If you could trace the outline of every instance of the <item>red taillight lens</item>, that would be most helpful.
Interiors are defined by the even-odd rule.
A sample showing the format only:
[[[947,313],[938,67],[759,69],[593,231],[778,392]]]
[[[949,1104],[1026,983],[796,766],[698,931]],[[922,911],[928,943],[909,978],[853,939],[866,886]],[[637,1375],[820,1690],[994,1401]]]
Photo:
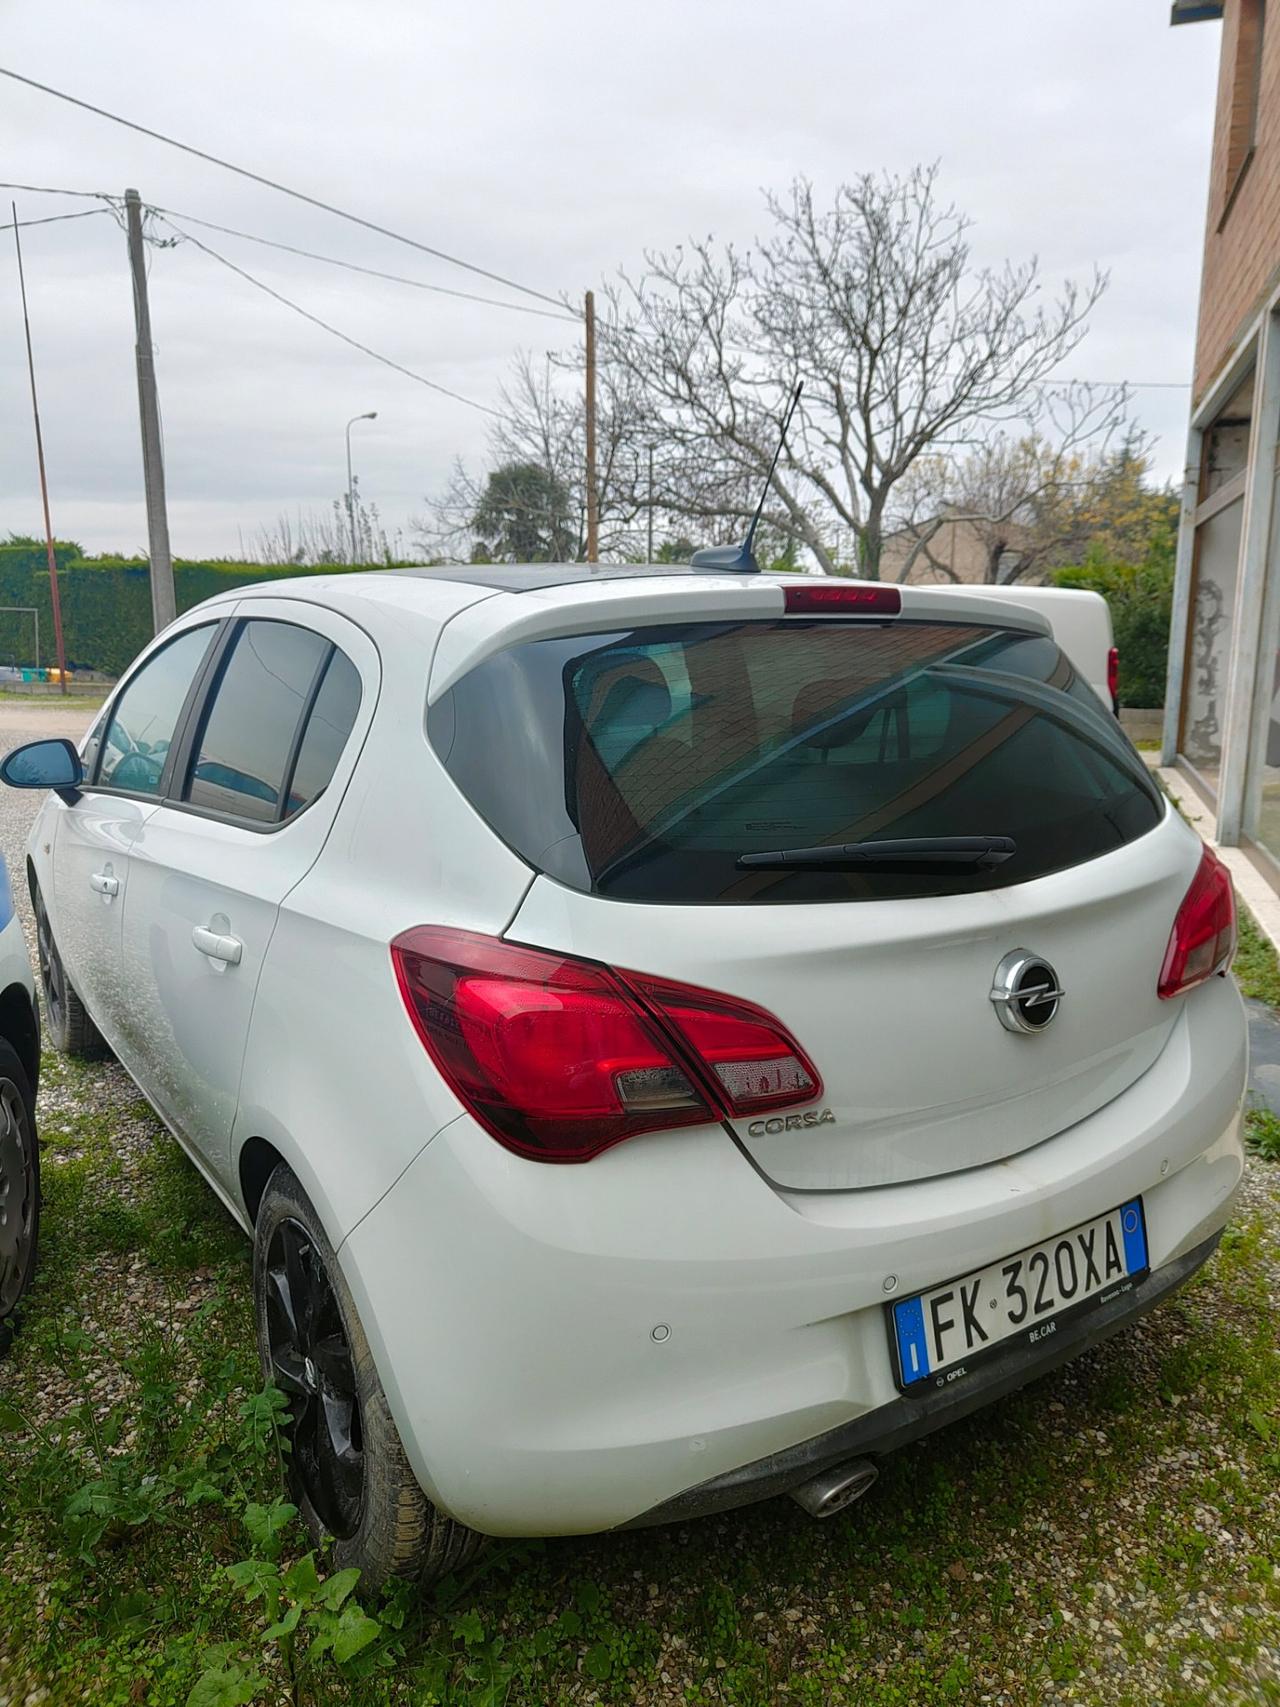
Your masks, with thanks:
[[[1234,897],[1230,875],[1224,863],[1206,846],[1194,878],[1180,906],[1171,933],[1159,979],[1158,996],[1165,1000],[1192,988],[1229,966],[1236,944],[1236,921]]]
[[[1113,646],[1108,650],[1107,663],[1107,681],[1108,691],[1111,697],[1113,709],[1117,707],[1119,682],[1119,652],[1117,646]]]
[[[398,936],[391,949],[399,989],[418,1035],[454,1092],[496,1138],[521,1155],[544,1161],[583,1161],[630,1136],[813,1099],[822,1090],[816,1071],[775,1019],[749,1004],[681,985],[630,977],[591,963],[446,927],[420,927]]]
[[[712,1094],[727,1114],[739,1116],[765,1109],[813,1099],[822,1088],[816,1071],[798,1045],[773,1016],[751,1004],[688,986],[624,974],[667,1025],[673,1028],[696,1063],[713,1071]]]
[[[898,615],[901,611],[901,591],[895,586],[891,586],[830,580],[809,584],[789,586],[784,589],[784,609],[786,614],[881,615]]]

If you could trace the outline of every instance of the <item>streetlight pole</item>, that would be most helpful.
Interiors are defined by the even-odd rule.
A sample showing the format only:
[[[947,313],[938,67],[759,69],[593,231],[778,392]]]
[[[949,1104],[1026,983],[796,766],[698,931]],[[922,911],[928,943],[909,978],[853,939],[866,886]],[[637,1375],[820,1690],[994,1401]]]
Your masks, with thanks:
[[[351,561],[354,566],[357,558],[357,531],[351,445],[351,427],[359,420],[373,420],[377,418],[377,411],[370,411],[351,418],[346,426],[347,489],[352,552]]]

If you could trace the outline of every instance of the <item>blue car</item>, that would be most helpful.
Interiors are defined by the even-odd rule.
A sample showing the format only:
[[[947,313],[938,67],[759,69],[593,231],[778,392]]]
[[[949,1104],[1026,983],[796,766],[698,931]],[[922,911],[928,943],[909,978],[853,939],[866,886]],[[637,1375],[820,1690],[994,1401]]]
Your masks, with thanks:
[[[34,1270],[39,1226],[40,1190],[35,1105],[40,1056],[39,1012],[25,938],[16,912],[9,873],[0,857],[0,1355],[9,1347],[18,1310]]]

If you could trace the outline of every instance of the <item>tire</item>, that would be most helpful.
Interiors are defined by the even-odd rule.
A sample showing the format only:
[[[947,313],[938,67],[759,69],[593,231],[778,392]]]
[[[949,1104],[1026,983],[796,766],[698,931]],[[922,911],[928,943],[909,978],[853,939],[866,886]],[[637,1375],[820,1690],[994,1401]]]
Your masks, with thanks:
[[[0,1037],[0,1357],[6,1352],[11,1342],[20,1306],[34,1270],[38,1243],[40,1208],[39,1160],[33,1095],[23,1065],[9,1041]]]
[[[60,1053],[83,1060],[101,1060],[111,1053],[108,1046],[92,1020],[66,974],[52,931],[40,889],[36,885],[33,896],[36,918],[39,973],[49,1036],[54,1048]]]
[[[256,1327],[262,1372],[290,1398],[289,1447],[285,1468],[290,1495],[315,1540],[331,1537],[334,1569],[359,1568],[359,1592],[366,1595],[397,1576],[429,1584],[463,1566],[480,1553],[486,1539],[438,1511],[422,1491],[407,1460],[356,1309],[328,1237],[295,1175],[283,1163],[273,1172],[262,1197],[255,1228],[253,1277]]]

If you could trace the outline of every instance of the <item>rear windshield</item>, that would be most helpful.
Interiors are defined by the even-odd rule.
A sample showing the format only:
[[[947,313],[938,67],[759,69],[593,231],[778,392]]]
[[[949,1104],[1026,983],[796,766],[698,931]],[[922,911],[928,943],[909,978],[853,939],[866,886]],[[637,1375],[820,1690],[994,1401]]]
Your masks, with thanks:
[[[428,736],[458,786],[498,835],[534,868],[577,890],[633,901],[729,904],[864,900],[972,892],[1023,882],[1108,853],[1150,830],[1162,816],[1161,797],[1111,714],[1050,639],[981,625],[787,620],[689,625],[530,641],[481,663],[430,708]],[[1009,836],[1017,850],[997,866],[860,870],[743,868],[742,854],[883,840],[958,836]]]

